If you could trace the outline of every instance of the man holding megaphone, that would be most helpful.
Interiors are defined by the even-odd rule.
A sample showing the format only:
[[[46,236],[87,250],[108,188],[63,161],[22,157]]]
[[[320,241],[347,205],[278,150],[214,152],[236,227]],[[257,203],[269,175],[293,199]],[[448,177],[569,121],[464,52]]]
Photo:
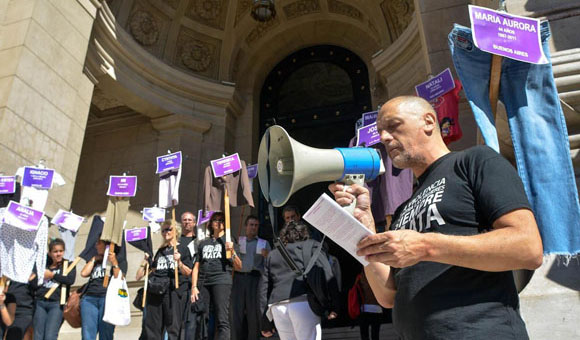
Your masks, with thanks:
[[[371,287],[380,304],[393,310],[393,323],[396,331],[403,339],[460,339],[469,338],[528,339],[527,332],[519,313],[519,301],[511,269],[535,269],[542,264],[542,244],[537,225],[521,181],[513,167],[500,155],[487,146],[478,146],[459,152],[450,152],[442,139],[436,113],[428,102],[418,97],[407,96],[394,98],[381,107],[377,120],[378,132],[396,168],[411,168],[419,184],[412,197],[398,208],[394,215],[391,230],[363,238],[358,244],[358,253],[371,263],[364,268]],[[336,183],[329,186],[338,203],[346,207],[356,199],[354,217],[375,232],[368,189],[356,184],[345,189],[343,184]]]

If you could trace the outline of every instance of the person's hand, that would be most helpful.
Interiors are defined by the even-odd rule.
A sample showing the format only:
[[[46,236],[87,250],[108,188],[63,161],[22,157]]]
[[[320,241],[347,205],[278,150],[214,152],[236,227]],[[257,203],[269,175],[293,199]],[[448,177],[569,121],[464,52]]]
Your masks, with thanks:
[[[144,252],[144,261],[148,261],[149,258],[149,254],[146,252]]]
[[[356,198],[356,206],[354,210],[353,215],[356,219],[372,231],[376,233],[374,221],[371,210],[371,205],[369,191],[363,186],[355,184],[347,187],[346,191],[344,190],[345,186],[343,183],[334,183],[329,185],[329,189],[334,196],[337,203],[342,206],[349,206]]]
[[[50,280],[54,277],[54,273],[51,271],[47,269],[45,269],[44,274],[44,279],[46,280]]]
[[[265,258],[267,257],[269,253],[267,249],[266,250],[265,248],[261,250],[261,255]]]
[[[336,318],[337,318],[337,313],[333,311],[331,311],[328,316],[327,318],[328,320],[332,320]]]
[[[179,263],[181,260],[181,254],[176,250],[174,253],[173,257],[176,263]]]
[[[231,242],[226,242],[225,245],[227,251],[233,251],[234,247],[233,243]]]
[[[273,328],[271,331],[261,331],[262,336],[265,337],[272,337],[274,335],[275,331]]]
[[[428,257],[427,248],[425,245],[425,238],[429,236],[412,230],[395,230],[368,236],[362,239],[357,245],[357,255],[365,256],[365,259],[370,262],[378,262],[398,268],[411,266],[423,260]]]
[[[0,305],[4,305],[5,304],[6,296],[3,290],[0,290]]]
[[[194,303],[199,300],[199,291],[197,287],[193,287],[192,289],[191,296],[191,303]]]
[[[117,255],[113,252],[109,252],[108,256],[108,260],[107,261],[113,266],[118,266],[118,262],[116,256]]]

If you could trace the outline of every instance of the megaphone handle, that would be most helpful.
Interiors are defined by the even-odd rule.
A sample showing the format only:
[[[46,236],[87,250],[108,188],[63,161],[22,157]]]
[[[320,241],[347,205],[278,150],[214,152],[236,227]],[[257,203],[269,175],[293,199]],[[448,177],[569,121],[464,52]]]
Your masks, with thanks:
[[[349,186],[354,185],[352,184],[364,185],[364,181],[365,177],[364,174],[346,174],[343,180],[345,185],[344,186],[344,191],[346,191],[347,190]],[[351,204],[347,206],[343,206],[344,209],[352,215],[354,214],[354,210],[356,206],[356,197]]]

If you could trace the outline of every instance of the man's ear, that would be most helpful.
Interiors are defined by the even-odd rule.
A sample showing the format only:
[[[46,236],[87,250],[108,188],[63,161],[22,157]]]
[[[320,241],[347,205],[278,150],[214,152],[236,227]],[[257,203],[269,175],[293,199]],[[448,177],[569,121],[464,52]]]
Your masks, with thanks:
[[[438,128],[438,123],[437,118],[435,113],[429,112],[427,112],[423,114],[423,119],[425,123],[425,130],[429,135]]]

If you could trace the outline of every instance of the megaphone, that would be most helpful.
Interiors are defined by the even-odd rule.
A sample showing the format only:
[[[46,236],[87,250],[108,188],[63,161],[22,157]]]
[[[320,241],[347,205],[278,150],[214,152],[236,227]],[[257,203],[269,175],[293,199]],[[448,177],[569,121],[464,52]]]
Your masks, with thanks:
[[[349,148],[321,149],[307,146],[291,138],[285,129],[278,125],[274,125],[267,129],[261,140],[258,158],[258,176],[263,195],[274,207],[279,207],[285,204],[293,193],[310,184],[325,181],[342,181],[349,184],[372,180],[385,171],[384,166],[379,153],[376,149],[359,147]]]

